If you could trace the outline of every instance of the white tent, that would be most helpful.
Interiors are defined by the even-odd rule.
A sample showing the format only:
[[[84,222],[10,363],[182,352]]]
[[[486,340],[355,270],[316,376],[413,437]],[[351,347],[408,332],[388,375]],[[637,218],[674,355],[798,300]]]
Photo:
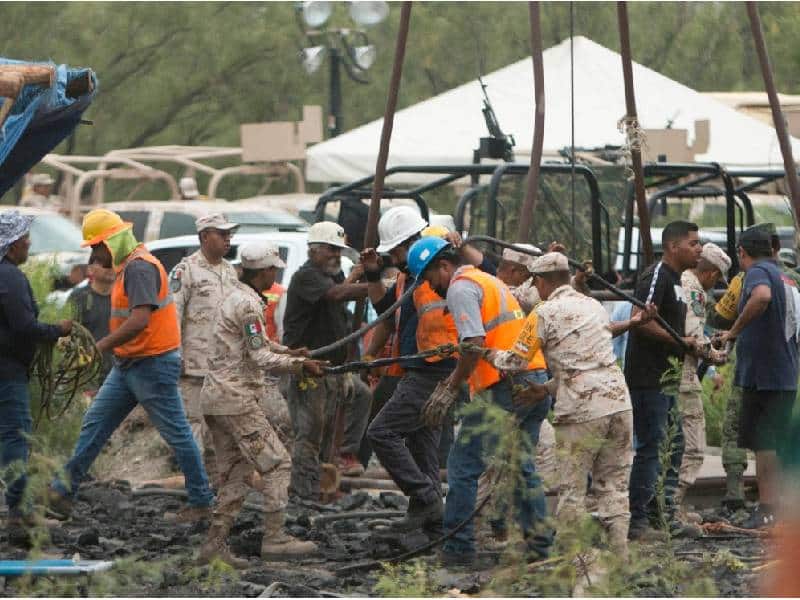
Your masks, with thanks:
[[[774,128],[634,62],[633,71],[639,120],[643,128],[660,129],[672,121],[675,128],[687,129],[693,138],[695,120],[710,119],[710,144],[706,153],[695,157],[697,161],[715,161],[732,166],[783,166]],[[481,110],[482,98],[479,82],[475,80],[396,112],[388,165],[469,164],[480,137],[488,135]],[[624,88],[620,55],[584,37],[575,37],[574,41],[575,123],[575,145],[581,147],[596,147],[608,144],[621,145],[625,139],[616,125],[625,112]],[[309,148],[307,152],[306,176],[309,181],[350,181],[374,173],[382,123],[379,119]],[[485,76],[488,92],[503,131],[516,139],[515,160],[529,163],[534,116],[532,61],[526,58]],[[570,104],[570,44],[569,39],[543,52],[546,101],[544,148],[546,157],[570,144],[571,127]],[[800,156],[800,141],[792,138],[795,156]],[[414,181],[414,176],[399,176],[391,181]]]

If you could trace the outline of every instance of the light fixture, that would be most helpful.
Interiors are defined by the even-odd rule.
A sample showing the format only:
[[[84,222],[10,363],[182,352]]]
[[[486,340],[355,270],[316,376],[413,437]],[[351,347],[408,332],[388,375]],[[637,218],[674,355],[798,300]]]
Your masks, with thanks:
[[[360,25],[366,27],[372,26],[381,22],[387,18],[389,11],[388,3],[383,1],[363,0],[350,3],[350,15],[353,20]]]
[[[377,54],[376,49],[374,45],[368,44],[370,45],[358,46],[352,48],[352,57],[353,61],[357,67],[363,70],[368,70],[375,62]]]
[[[315,46],[308,48],[304,48],[301,53],[301,57],[304,68],[308,74],[312,74],[319,69],[325,58],[327,50],[326,46]]]
[[[331,14],[333,9],[331,2],[325,1],[317,1],[315,0],[302,2],[302,13],[305,23],[312,28],[319,28],[327,21]]]

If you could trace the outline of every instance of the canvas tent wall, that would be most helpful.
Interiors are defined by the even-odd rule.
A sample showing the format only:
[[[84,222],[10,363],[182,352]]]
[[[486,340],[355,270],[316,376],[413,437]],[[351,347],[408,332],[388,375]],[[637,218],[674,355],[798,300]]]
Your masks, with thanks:
[[[693,136],[695,120],[710,119],[710,143],[706,152],[695,157],[696,161],[713,161],[732,166],[781,166],[782,160],[774,128],[641,65],[633,63],[639,118],[643,128],[659,129],[669,126],[685,129]],[[487,133],[481,110],[481,90],[477,79],[397,112],[388,165],[466,164],[472,162],[472,151]],[[624,139],[616,124],[626,112],[620,55],[584,37],[576,37],[574,41],[575,87],[575,143],[579,148],[622,144]],[[312,147],[307,151],[306,177],[308,181],[345,182],[369,175],[374,171],[382,120],[376,120]],[[515,157],[518,162],[529,162],[533,125],[533,90],[531,58],[526,58],[483,77],[503,131],[516,137]],[[558,150],[570,145],[570,44],[568,39],[544,52],[546,111],[544,143],[545,157],[557,155]],[[794,152],[800,152],[800,141],[793,138]],[[417,182],[420,178],[407,175],[403,182]]]

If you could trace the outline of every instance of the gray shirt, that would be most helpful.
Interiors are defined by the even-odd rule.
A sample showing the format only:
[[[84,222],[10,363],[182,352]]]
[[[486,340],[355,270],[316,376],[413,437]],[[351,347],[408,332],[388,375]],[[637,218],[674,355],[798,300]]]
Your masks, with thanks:
[[[483,300],[483,292],[480,286],[471,280],[460,279],[450,284],[447,293],[447,300],[448,310],[453,316],[459,335],[459,341],[469,338],[480,337],[485,337],[486,333],[481,315],[481,307]]]
[[[129,299],[129,306],[132,308],[150,305],[154,309],[159,305],[158,295],[160,292],[160,275],[156,266],[143,260],[133,260],[126,267],[124,273],[124,282],[125,292]]]

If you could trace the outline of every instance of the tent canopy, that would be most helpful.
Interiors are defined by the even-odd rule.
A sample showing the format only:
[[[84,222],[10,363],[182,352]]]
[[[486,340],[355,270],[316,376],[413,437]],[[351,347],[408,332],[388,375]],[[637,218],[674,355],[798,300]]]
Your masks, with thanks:
[[[30,84],[25,85],[0,129],[0,197],[26,173],[73,131],[80,121],[81,116],[94,98],[97,81],[91,69],[69,67],[50,63],[31,63],[0,58],[0,73],[4,66],[45,64],[54,67],[55,73],[51,86]],[[10,99],[0,98],[0,107]]]
[[[693,139],[695,120],[710,119],[710,142],[707,152],[696,156],[698,162],[714,161],[731,166],[782,166],[782,160],[776,134],[772,127],[639,64],[632,63],[639,121],[644,129],[662,129],[671,122],[674,128],[686,129]],[[479,82],[475,80],[397,112],[393,130],[388,165],[469,164],[480,137],[488,135],[482,112],[482,95]],[[575,141],[576,147],[597,147],[623,144],[624,137],[616,124],[626,114],[621,58],[619,54],[584,37],[574,37]],[[529,57],[486,75],[483,79],[503,131],[516,137],[515,158],[519,163],[530,161],[534,111],[532,61]],[[309,148],[307,153],[306,176],[309,181],[341,182],[354,180],[374,172],[382,124],[379,119]],[[570,144],[571,125],[570,102],[570,40],[566,40],[543,52],[546,102],[544,145],[545,155],[553,155]],[[392,180],[414,182],[419,180],[407,175]],[[794,153],[800,153],[800,142],[793,138]]]

